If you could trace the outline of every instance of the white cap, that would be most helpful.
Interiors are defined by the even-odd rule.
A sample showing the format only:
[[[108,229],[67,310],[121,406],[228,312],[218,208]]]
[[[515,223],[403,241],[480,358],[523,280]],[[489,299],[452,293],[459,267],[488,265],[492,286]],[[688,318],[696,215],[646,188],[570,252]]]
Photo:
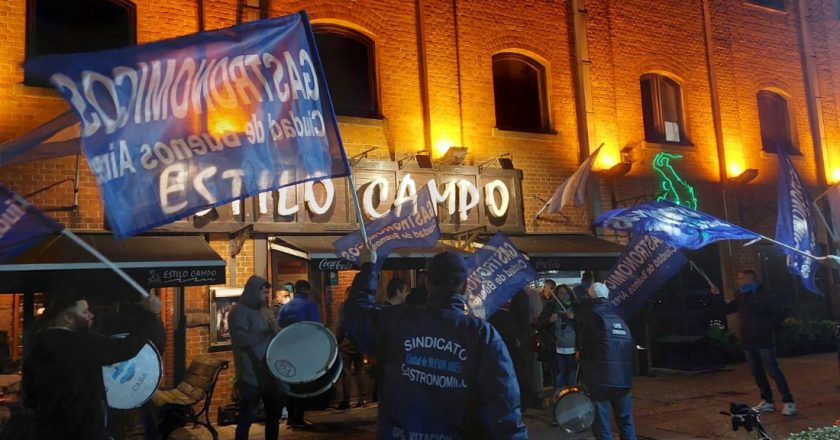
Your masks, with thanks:
[[[601,298],[608,298],[609,294],[609,290],[606,285],[600,282],[596,282],[591,285],[592,292],[598,297]]]

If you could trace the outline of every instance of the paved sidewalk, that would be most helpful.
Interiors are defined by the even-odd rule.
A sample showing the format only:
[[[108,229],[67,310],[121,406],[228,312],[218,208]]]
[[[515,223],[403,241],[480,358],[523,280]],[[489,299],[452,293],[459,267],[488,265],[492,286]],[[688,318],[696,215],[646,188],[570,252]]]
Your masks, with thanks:
[[[719,411],[728,411],[730,401],[741,401],[754,405],[760,400],[746,363],[734,365],[730,370],[693,376],[645,377],[636,378],[634,390],[634,411],[639,439],[676,440],[713,439],[751,439],[756,437],[743,431],[733,432],[728,417],[718,414]],[[830,425],[840,417],[840,377],[835,353],[780,359],[798,407],[798,415],[788,418],[778,413],[762,414],[762,422],[774,440],[784,439],[791,433],[814,427]],[[375,406],[345,411],[310,412],[306,419],[316,424],[313,432],[290,431],[284,424],[281,434],[282,440],[339,439],[365,440],[374,438]],[[528,410],[525,415],[530,439],[571,439],[549,425],[549,411]],[[209,435],[200,428],[196,430],[185,430],[172,438],[187,438],[210,439]],[[234,439],[234,426],[219,427],[220,439],[229,440]],[[251,431],[251,440],[263,439],[263,425],[255,424]],[[577,438],[591,438],[585,435]]]

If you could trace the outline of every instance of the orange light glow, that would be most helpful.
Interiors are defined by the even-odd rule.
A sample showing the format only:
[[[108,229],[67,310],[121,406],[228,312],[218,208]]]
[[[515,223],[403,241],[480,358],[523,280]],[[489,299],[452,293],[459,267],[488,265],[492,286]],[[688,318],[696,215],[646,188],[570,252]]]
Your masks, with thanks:
[[[602,151],[598,156],[595,167],[593,167],[597,170],[606,170],[611,168],[620,162],[619,156],[608,151]]]
[[[727,164],[729,176],[727,176],[731,178],[736,177],[743,173],[744,169],[743,165],[740,162],[732,161]]]
[[[448,150],[454,144],[452,140],[446,137],[442,137],[437,140],[434,144],[432,151],[432,156],[435,158],[439,158],[445,155]]]
[[[836,183],[840,183],[840,167],[833,169],[831,175],[832,184]]]
[[[208,115],[208,129],[210,133],[215,136],[220,136],[224,134],[233,132],[238,133],[246,132],[245,131],[248,121],[244,114],[237,112],[213,112]]]

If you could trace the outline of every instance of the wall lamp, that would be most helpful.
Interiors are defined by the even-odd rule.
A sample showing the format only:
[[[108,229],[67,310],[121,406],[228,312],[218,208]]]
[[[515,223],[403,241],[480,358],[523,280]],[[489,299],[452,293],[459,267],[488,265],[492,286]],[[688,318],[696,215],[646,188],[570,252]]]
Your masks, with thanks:
[[[728,179],[728,183],[744,185],[750,182],[755,179],[758,175],[758,169],[746,169],[741,173],[737,176]]]
[[[606,170],[602,171],[601,174],[607,177],[614,178],[618,178],[623,176],[627,174],[631,171],[632,167],[632,162],[619,162],[619,163]]]
[[[505,153],[501,155],[490,159],[478,165],[478,169],[479,173],[491,167],[494,163],[498,163],[501,169],[510,170],[515,169],[512,160],[510,153]]]
[[[406,164],[412,160],[415,160],[420,168],[433,168],[432,160],[429,154],[426,150],[420,150],[415,153],[413,153],[403,158],[398,161],[398,168],[403,169]]]
[[[357,164],[363,159],[367,158],[368,154],[373,151],[378,149],[380,147],[372,147],[356,155],[352,156],[349,160],[351,166],[355,166]]]
[[[443,156],[435,160],[435,162],[441,165],[446,166],[454,166],[461,165],[464,161],[466,157],[468,151],[467,147],[459,147],[451,146],[446,152]]]

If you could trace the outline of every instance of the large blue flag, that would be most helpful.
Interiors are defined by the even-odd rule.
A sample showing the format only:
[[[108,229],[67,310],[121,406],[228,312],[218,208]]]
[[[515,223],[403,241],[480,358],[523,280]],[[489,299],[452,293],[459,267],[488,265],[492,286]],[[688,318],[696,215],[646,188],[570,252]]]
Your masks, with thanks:
[[[427,184],[412,197],[395,206],[384,216],[372,222],[368,223],[365,227],[371,247],[377,254],[377,269],[382,266],[390,253],[396,249],[409,247],[428,248],[434,247],[440,237],[440,230],[434,202]],[[360,231],[355,231],[335,241],[334,246],[336,254],[360,267],[360,252],[364,244]]]
[[[100,186],[109,222],[117,236],[131,235],[211,207],[295,183],[347,175],[349,168],[311,30],[305,12],[128,48],[91,53],[45,56],[25,62],[27,72],[49,79],[76,112],[82,124],[82,140],[89,164]]]
[[[777,153],[780,167],[778,186],[778,214],[776,232],[776,240],[801,251],[814,255],[816,250],[815,226],[811,212],[812,201],[799,175],[783,149],[779,149]],[[819,262],[784,247],[782,249],[787,256],[787,266],[792,273],[801,277],[804,286],[809,290],[816,293],[821,293],[815,284],[814,278]]]
[[[641,234],[635,236],[607,274],[604,281],[609,290],[609,300],[619,315],[626,318],[637,308],[654,295],[656,291],[684,266],[687,260],[679,250],[654,235]]]
[[[605,227],[613,230],[641,234],[645,233],[657,236],[669,244],[677,248],[698,249],[718,240],[733,239],[757,239],[760,235],[702,212],[693,210],[664,200],[662,201],[645,203],[631,208],[625,208],[608,211],[600,216],[592,223],[596,226]]]
[[[471,260],[472,270],[467,280],[465,293],[469,310],[473,315],[488,319],[503,305],[509,301],[520,289],[537,278],[538,274],[525,257],[507,238],[502,232],[497,232],[487,243],[472,256]]]
[[[0,261],[6,261],[23,252],[30,247],[38,243],[48,236],[62,230],[63,227],[42,213],[17,194],[0,184]]]

